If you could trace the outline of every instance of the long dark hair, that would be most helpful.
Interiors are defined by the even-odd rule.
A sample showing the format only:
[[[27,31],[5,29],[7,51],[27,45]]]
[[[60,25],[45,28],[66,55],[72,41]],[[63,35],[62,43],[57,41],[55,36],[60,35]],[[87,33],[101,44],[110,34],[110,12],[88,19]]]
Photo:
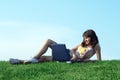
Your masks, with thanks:
[[[91,38],[90,45],[93,47],[95,47],[98,42],[99,44],[98,38],[94,30],[90,29],[88,30],[86,30],[83,34],[83,40],[81,44],[82,47],[86,47],[87,45],[85,43],[84,37],[90,37]]]

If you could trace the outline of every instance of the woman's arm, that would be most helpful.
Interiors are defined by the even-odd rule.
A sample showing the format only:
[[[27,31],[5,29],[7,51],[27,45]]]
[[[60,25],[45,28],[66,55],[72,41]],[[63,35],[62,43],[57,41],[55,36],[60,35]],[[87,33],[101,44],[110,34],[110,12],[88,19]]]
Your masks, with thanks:
[[[80,45],[78,45],[72,48],[70,53],[72,57],[71,56],[71,60],[76,60],[76,55],[74,53],[78,48]]]
[[[99,44],[97,44],[95,49],[97,58],[97,60],[101,61],[101,49]]]

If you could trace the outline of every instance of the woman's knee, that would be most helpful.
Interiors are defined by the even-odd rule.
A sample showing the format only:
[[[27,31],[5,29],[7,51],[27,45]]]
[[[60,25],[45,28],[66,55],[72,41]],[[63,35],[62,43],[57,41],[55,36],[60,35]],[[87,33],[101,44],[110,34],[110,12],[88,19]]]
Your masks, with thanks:
[[[46,43],[51,46],[51,44],[58,44],[56,42],[50,39],[48,39],[47,38]]]
[[[45,42],[46,45],[50,47],[52,43],[52,40],[51,39],[47,39]]]
[[[51,44],[52,42],[52,40],[51,39],[47,39],[46,42],[47,44]]]

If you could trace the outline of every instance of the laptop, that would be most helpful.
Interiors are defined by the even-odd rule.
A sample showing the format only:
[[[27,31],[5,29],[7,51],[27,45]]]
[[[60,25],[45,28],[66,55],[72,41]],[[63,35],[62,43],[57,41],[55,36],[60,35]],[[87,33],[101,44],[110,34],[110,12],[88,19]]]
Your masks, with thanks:
[[[70,61],[70,57],[71,58],[69,53],[69,49],[66,49],[66,45],[64,44],[53,44],[52,47],[52,60],[54,61],[58,61],[62,62],[66,61]]]

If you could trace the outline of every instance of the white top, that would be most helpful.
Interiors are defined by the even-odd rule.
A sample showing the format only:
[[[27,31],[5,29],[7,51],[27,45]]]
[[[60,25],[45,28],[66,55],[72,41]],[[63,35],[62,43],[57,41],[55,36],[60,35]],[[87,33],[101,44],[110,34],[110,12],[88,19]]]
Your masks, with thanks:
[[[99,45],[98,43],[95,47],[95,48],[91,48],[91,47],[84,48],[80,46],[79,48],[78,46],[78,49],[75,53],[76,56],[81,59],[83,58],[88,59],[92,57],[95,53],[96,47],[96,46],[100,46]]]

